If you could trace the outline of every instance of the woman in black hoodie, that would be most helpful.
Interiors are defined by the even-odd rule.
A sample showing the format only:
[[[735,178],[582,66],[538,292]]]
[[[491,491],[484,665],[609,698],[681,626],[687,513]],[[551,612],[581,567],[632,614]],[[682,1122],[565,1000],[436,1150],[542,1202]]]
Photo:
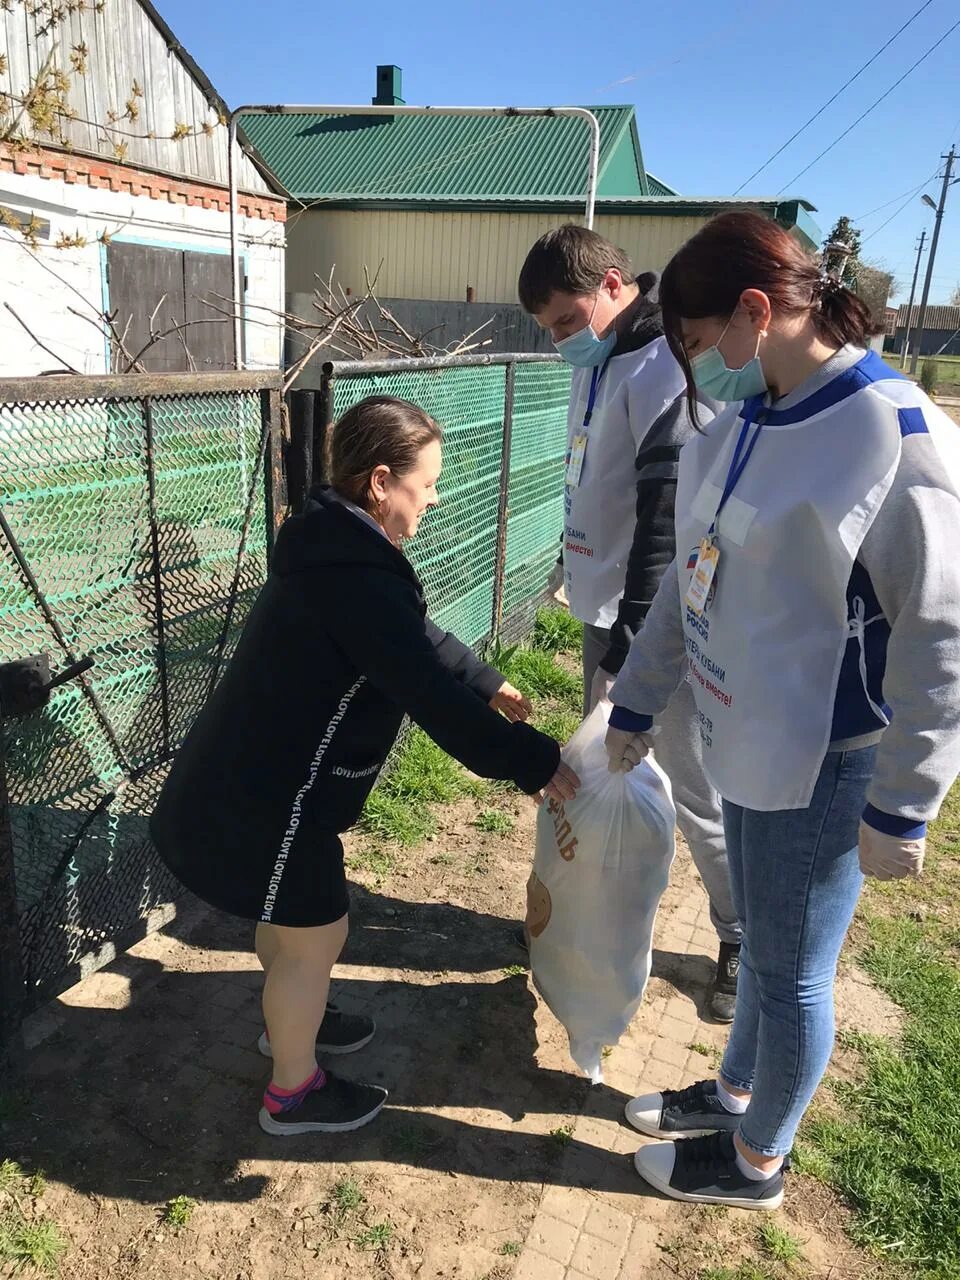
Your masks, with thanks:
[[[362,1047],[375,1033],[373,1019],[344,1015],[327,1003],[330,975],[348,934],[348,899],[340,834],[354,824],[396,737],[405,712],[465,766],[485,777],[513,780],[524,792],[569,799],[579,782],[560,760],[559,744],[525,724],[531,704],[456,638],[428,621],[421,584],[400,548],[436,501],[441,465],[441,429],[424,411],[402,400],[374,396],[349,410],[332,431],[330,487],[321,489],[279,532],[267,581],[250,614],[234,657],[173,763],[150,825],[161,858],[190,890],[220,909],[257,922],[256,948],[265,972],[263,1003],[266,1027],[259,1049],[273,1060],[273,1077],[264,1095],[259,1124],[272,1135],[351,1130],[373,1120],[387,1097],[385,1090],[340,1079],[317,1066],[317,1053],[346,1053]]]

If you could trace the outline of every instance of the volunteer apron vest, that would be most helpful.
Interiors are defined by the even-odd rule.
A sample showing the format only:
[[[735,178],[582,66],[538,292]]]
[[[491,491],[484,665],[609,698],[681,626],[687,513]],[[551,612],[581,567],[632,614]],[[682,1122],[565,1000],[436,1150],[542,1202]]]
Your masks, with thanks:
[[[927,428],[952,453],[959,448],[942,428],[944,416],[910,383],[896,375],[873,352],[792,410],[765,409],[760,396],[723,412],[682,454],[677,500],[677,561],[685,642],[700,724],[705,772],[725,800],[762,812],[807,807],[829,743],[837,684],[847,640],[870,623],[861,609],[848,619],[846,590],[861,544],[893,483],[900,457],[902,435]],[[701,541],[713,523],[746,424],[746,447],[759,427],[759,436],[716,522],[717,569],[706,606],[700,614],[685,600]]]
[[[569,411],[563,544],[564,584],[572,615],[585,623],[610,628],[616,620],[636,524],[637,474],[634,463],[640,441],[631,427],[631,381],[643,387],[644,432],[684,389],[683,376],[663,337],[656,339],[641,350],[610,357],[602,367],[574,370]],[[575,483],[571,483],[570,460],[578,436],[584,437],[583,451]]]

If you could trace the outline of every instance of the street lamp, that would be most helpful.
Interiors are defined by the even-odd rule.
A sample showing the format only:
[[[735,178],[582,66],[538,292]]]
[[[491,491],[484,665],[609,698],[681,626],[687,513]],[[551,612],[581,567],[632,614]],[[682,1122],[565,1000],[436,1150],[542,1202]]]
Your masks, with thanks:
[[[923,194],[921,197],[922,201],[936,212],[937,204],[928,194]]]

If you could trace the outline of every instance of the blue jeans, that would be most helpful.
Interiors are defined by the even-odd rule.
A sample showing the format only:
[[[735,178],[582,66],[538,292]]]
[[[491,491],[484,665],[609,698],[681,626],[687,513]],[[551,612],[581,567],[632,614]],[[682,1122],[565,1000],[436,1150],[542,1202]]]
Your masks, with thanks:
[[[876,747],[826,754],[810,805],[804,810],[758,812],[723,801],[723,812],[733,900],[744,930],[735,1017],[720,1072],[727,1084],[753,1092],[739,1132],[744,1144],[763,1155],[772,1156],[789,1153],[802,1117],[826,1069],[834,1042],[833,987],[837,962],[863,883],[857,852],[859,822],[875,760]]]

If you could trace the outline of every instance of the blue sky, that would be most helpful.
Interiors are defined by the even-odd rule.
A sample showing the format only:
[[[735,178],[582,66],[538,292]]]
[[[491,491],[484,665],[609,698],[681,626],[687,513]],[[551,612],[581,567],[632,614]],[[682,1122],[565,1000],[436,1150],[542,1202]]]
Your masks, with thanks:
[[[924,1],[810,0],[802,7],[779,0],[688,1],[678,4],[612,0],[590,6],[579,0],[488,0],[482,6],[423,0],[321,6],[313,0],[159,0],[164,17],[229,102],[368,102],[374,90],[375,64],[392,61],[404,69],[404,97],[408,103],[507,105],[635,103],[646,167],[685,195],[730,195],[896,31]],[[864,231],[864,257],[882,261],[909,289],[916,239],[934,220],[914,187],[939,196],[940,155],[960,139],[960,27],[837,147],[799,179],[794,176],[907,70],[960,16],[955,0],[931,0],[922,13],[820,118],[746,188],[743,194],[801,196],[818,206],[817,220],[826,232],[839,214],[849,214]],[[950,192],[930,300],[945,302],[960,278],[960,183]]]

